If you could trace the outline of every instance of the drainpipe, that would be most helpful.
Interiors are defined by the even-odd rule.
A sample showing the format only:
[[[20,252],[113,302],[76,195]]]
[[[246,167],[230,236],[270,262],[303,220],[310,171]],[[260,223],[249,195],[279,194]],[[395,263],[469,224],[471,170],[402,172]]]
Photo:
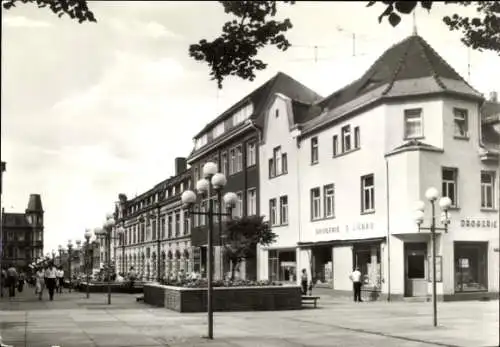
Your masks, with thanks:
[[[387,264],[388,268],[387,273],[387,301],[390,302],[391,300],[391,261],[390,242],[391,238],[390,227],[390,208],[389,199],[390,195],[389,186],[389,165],[387,157],[385,158],[386,170],[386,208],[387,230],[387,239],[386,243],[387,255]]]
[[[300,206],[301,202],[300,185],[300,159],[299,161],[300,155],[299,150],[300,150],[300,129],[297,129],[299,132],[298,136],[296,138],[296,149],[297,147],[296,156],[296,164],[297,172],[296,170],[297,196],[297,202],[299,205],[297,210],[298,214],[298,235],[299,243],[302,239],[301,234],[301,210]],[[297,278],[296,282],[300,281],[300,277],[301,269],[296,266],[296,274]],[[300,258],[300,246],[299,248],[299,259],[296,260],[297,265]],[[312,267],[311,269],[311,281],[312,279]]]

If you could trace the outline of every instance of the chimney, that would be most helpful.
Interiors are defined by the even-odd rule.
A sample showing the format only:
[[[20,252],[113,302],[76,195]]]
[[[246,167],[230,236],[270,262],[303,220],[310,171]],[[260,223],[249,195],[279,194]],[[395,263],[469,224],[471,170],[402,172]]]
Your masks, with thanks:
[[[496,102],[498,102],[498,95],[496,91],[491,91],[489,97],[490,95],[489,101]]]
[[[28,206],[26,210],[26,212],[43,212],[42,204],[40,195],[38,194],[31,194],[29,199]]]
[[[187,165],[186,158],[182,157],[178,157],[176,158],[175,159],[175,174],[176,176],[180,174],[185,171],[186,171],[187,167]]]

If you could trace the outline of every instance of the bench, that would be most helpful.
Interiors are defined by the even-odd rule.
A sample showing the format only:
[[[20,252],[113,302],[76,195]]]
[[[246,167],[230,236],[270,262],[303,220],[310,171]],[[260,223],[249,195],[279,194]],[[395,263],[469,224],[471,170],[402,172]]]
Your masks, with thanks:
[[[321,297],[313,296],[302,296],[302,304],[314,304],[314,308],[318,307],[317,306],[317,302],[320,298]]]

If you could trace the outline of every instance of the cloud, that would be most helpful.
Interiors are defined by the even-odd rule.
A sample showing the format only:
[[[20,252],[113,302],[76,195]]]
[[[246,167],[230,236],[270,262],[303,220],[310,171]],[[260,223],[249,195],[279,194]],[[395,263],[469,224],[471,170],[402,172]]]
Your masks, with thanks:
[[[3,20],[2,19],[2,24],[11,27],[34,28],[49,27],[53,26],[50,23],[43,21],[36,20],[30,19],[24,16],[5,16]]]
[[[171,39],[175,39],[180,38],[180,36],[166,28],[165,26],[155,21],[151,21],[127,20],[126,22],[118,18],[113,18],[108,21],[111,28],[121,35],[124,35],[128,37],[145,37],[155,39],[160,39],[164,38]]]

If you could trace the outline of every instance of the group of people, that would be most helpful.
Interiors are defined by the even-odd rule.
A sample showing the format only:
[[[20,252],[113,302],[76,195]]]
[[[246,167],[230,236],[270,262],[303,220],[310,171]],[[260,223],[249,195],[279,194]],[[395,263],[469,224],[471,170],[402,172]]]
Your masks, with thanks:
[[[16,296],[16,288],[18,292],[22,292],[25,282],[35,289],[35,295],[38,295],[39,300],[42,300],[44,290],[47,288],[50,300],[53,301],[55,292],[62,293],[64,285],[64,271],[62,267],[63,266],[57,267],[52,263],[40,266],[33,268],[33,274],[28,280],[23,272],[18,273],[17,269],[12,264],[6,270],[2,270],[2,283],[5,288],[8,288],[9,297],[12,298]]]

